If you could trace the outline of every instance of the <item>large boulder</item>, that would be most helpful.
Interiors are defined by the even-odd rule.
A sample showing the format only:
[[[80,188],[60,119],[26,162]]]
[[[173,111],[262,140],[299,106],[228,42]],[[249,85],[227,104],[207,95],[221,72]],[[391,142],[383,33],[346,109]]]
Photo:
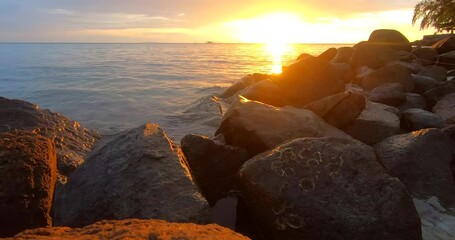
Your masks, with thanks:
[[[52,226],[52,220],[50,213],[57,175],[57,166],[55,145],[51,140],[36,133],[20,130],[17,130],[5,133],[0,133],[0,237],[7,237],[29,228]]]
[[[405,93],[406,97],[405,101],[399,106],[398,105],[398,109],[401,111],[404,111],[411,108],[417,108],[424,109],[426,108],[426,104],[425,100],[422,95],[414,93]]]
[[[424,129],[406,134],[397,135],[386,139],[375,146],[375,151],[379,160],[390,175],[397,177],[404,183],[414,196],[423,197],[436,196],[446,202],[450,202],[454,203],[455,198],[455,183],[451,168],[451,163],[454,158],[455,150],[454,142],[438,129]]]
[[[241,148],[233,146],[221,144],[213,140],[203,136],[192,134],[188,134],[181,141],[181,147],[189,166],[190,170],[202,192],[211,205],[221,198],[226,196],[229,191],[238,187],[235,178],[238,170],[243,163],[249,159],[249,155],[247,151]]]
[[[409,92],[413,90],[414,86],[411,76],[412,71],[410,69],[403,65],[395,62],[387,65],[375,71],[364,77],[362,81],[362,85],[365,90],[372,90],[375,88],[388,83],[400,83],[403,87],[404,91]]]
[[[412,108],[406,110],[401,113],[401,126],[405,129],[409,131],[413,131],[428,128],[442,128],[447,125],[443,119],[439,116],[431,112],[421,109],[416,108]]]
[[[380,45],[383,45],[388,47],[396,51],[402,51],[411,52],[412,48],[412,47],[409,41],[403,34],[396,30],[390,29],[377,29],[379,30],[374,30],[370,35],[368,42]]]
[[[305,106],[305,108],[312,111],[325,120],[329,124],[338,128],[342,127],[348,124],[356,119],[360,114],[363,110],[366,104],[365,99],[362,95],[352,92],[345,92],[337,94],[322,99]]]
[[[417,75],[429,77],[439,82],[443,82],[447,81],[447,69],[441,66],[425,66]]]
[[[397,109],[392,107],[390,108],[385,105],[371,102],[367,102],[366,106],[359,116],[353,123],[349,124],[343,128],[345,132],[354,138],[363,142],[369,145],[373,145],[381,141],[386,138],[398,133],[400,129],[400,123],[399,118],[396,113]],[[394,108],[394,111],[389,110]]]
[[[350,63],[352,67],[357,68],[366,66],[373,69],[378,69],[382,67],[391,62],[398,60],[399,58],[395,52],[395,51],[390,48],[386,46],[365,41],[363,41],[353,46],[354,51],[351,58]]]
[[[95,142],[99,137],[98,133],[80,126],[78,122],[73,121],[58,113],[54,113],[46,109],[41,109],[36,105],[25,101],[8,99],[0,96],[0,132],[4,132],[16,129],[26,130],[35,132],[54,141],[56,145],[57,155],[57,163],[59,172],[64,175],[67,176],[85,161],[86,154],[88,153]]]
[[[443,54],[448,52],[455,51],[455,37],[453,36],[448,36],[446,37],[434,44],[431,46],[434,48],[438,51],[439,54]]]
[[[103,219],[122,219],[131,218],[150,219],[154,218],[178,222],[206,222],[208,204],[201,196],[187,169],[186,161],[181,151],[166,135],[158,125],[148,123],[137,128],[120,133],[112,140],[92,154],[86,162],[74,172],[66,185],[56,193],[54,204],[54,220],[57,225],[77,227],[88,225]]]
[[[350,138],[348,135],[328,124],[313,112],[305,109],[301,109],[288,106],[281,108],[277,108],[254,101],[243,100],[232,106],[224,116],[223,121],[216,134],[223,134],[227,144],[244,148],[252,155],[271,149],[285,141],[301,137],[331,137]]]
[[[374,102],[380,103],[392,106],[398,106],[403,103],[406,99],[406,96],[404,92],[403,86],[399,83],[388,83],[383,85],[382,85],[375,88],[368,94],[368,100]]]
[[[436,103],[436,104],[433,108],[433,112],[442,117],[446,122],[451,123],[455,123],[455,93],[452,93],[447,95]]]
[[[289,66],[284,68],[277,82],[282,90],[283,96],[283,104],[300,107],[312,102],[337,93],[343,92],[345,87],[343,81],[337,71],[328,60],[331,56],[332,53],[326,51],[326,52],[317,57],[310,57],[304,58]]]
[[[70,240],[87,239],[145,239],[149,240],[170,239],[200,240],[205,239],[245,240],[250,239],[225,228],[214,224],[204,225],[200,225],[189,223],[173,223],[160,220],[150,220],[129,219],[125,220],[104,220],[82,228],[57,227],[51,228],[42,228],[24,231],[11,239],[32,239],[41,240],[64,239]]]
[[[301,138],[286,143],[272,150],[256,156],[245,163],[240,171],[244,200],[251,211],[254,220],[258,227],[268,239],[379,239],[421,239],[420,221],[412,201],[405,188],[398,179],[388,176],[377,161],[372,148],[353,139],[315,138]]]

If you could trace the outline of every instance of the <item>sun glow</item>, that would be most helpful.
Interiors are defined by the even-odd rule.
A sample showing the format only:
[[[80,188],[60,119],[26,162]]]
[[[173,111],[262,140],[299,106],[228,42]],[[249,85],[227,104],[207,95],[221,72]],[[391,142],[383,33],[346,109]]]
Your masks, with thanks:
[[[281,64],[283,54],[290,49],[290,43],[296,43],[304,41],[304,31],[306,24],[297,14],[289,13],[272,13],[249,19],[243,19],[234,21],[227,23],[227,26],[233,28],[235,36],[240,42],[257,43],[264,43],[266,47],[265,48],[271,56],[272,66],[271,73],[281,73],[282,63]]]

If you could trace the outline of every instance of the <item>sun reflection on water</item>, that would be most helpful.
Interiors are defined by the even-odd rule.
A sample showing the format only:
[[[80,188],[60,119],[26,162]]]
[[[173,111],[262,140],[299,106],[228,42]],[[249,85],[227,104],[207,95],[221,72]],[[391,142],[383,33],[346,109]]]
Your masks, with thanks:
[[[265,45],[265,47],[266,51],[270,54],[272,66],[271,69],[271,73],[274,74],[279,74],[282,72],[282,68],[283,56],[286,52],[292,51],[292,47],[290,44],[282,42],[270,42]]]

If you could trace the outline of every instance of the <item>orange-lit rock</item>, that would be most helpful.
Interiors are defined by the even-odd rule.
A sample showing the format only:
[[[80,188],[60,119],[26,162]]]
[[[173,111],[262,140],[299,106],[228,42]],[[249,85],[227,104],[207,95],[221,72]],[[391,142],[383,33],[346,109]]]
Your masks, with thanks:
[[[176,239],[195,240],[215,239],[226,240],[248,240],[248,238],[223,227],[214,224],[204,225],[199,225],[188,223],[172,223],[160,220],[146,220],[130,219],[126,220],[106,220],[81,228],[57,227],[51,228],[42,228],[24,231],[11,239],[33,239],[40,240],[63,239],[73,240],[86,239],[133,239],[156,240],[172,240]]]
[[[52,220],[50,213],[57,175],[57,168],[55,144],[49,139],[38,134],[27,131],[20,130],[0,134],[0,237],[11,236],[26,229],[39,227],[52,226]]]

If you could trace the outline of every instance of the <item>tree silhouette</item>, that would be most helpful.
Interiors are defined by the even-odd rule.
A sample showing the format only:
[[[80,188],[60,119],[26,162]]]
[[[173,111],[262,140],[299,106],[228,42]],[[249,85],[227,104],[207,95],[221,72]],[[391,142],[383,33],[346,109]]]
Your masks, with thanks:
[[[455,29],[455,0],[422,0],[415,5],[414,14],[412,19],[412,23],[415,24],[417,20],[421,19],[420,25],[420,29],[422,30],[430,27],[434,27],[439,32],[447,31],[453,33]]]

